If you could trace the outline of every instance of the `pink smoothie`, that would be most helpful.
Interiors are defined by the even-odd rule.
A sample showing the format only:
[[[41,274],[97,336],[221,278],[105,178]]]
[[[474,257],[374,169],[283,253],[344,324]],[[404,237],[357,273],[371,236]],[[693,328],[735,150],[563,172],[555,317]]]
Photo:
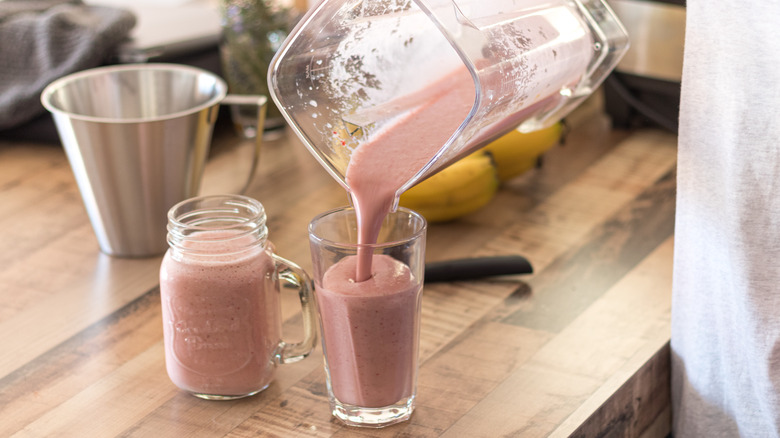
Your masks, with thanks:
[[[413,394],[418,347],[419,315],[418,311],[422,285],[419,279],[414,278],[406,265],[386,255],[373,255],[373,274],[370,279],[362,282],[355,282],[354,278],[357,260],[355,256],[346,257],[334,265],[326,272],[317,288],[318,305],[323,316],[322,328],[333,393],[341,402],[364,407],[382,407],[391,405]]]
[[[273,357],[281,335],[279,291],[275,282],[270,281],[275,264],[264,248],[256,247],[237,255],[173,256],[169,250],[162,261],[160,281],[167,371],[171,379],[178,387],[194,393],[216,395],[247,395],[265,388],[270,382],[274,373]]]
[[[416,315],[422,279],[412,280],[407,266],[384,256],[373,255],[371,247],[361,246],[356,257],[346,258],[330,268],[318,288],[318,297],[323,317],[324,337],[334,394],[342,402],[369,407],[387,406],[411,394],[416,367],[418,319]],[[467,117],[475,103],[476,93],[472,77],[463,65],[444,75],[436,82],[415,94],[398,98],[394,107],[392,103],[381,107],[395,114],[400,109],[410,109],[355,148],[344,176],[357,213],[358,244],[368,245],[376,243],[384,219],[392,208],[398,191],[432,159]],[[560,86],[576,83],[588,62],[590,50],[590,39],[581,35],[555,50],[543,50],[534,55],[539,62],[524,76],[509,79],[500,68],[486,69],[481,79],[484,93],[497,93],[497,100],[522,86],[524,97],[513,112],[486,110],[484,127],[467,140],[461,155],[470,152],[516,126],[538,110],[551,110],[561,103]],[[545,80],[533,79],[537,66]],[[564,64],[555,64],[555,57],[568,59]],[[546,65],[556,65],[550,72]],[[488,108],[493,98],[487,97]],[[373,115],[379,120],[382,113]]]

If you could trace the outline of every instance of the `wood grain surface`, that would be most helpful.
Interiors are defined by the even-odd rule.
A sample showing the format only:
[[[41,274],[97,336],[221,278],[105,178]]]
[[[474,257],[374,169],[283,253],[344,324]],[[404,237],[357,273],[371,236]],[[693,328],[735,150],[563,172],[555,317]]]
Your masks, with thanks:
[[[320,348],[302,362],[279,367],[275,381],[260,395],[236,401],[203,401],[182,392],[171,383],[165,372],[158,276],[161,258],[119,259],[100,254],[66,158],[60,146],[0,141],[0,436],[37,437],[214,437],[301,436],[326,437],[500,437],[577,436],[665,437],[669,430],[669,334],[675,195],[676,136],[654,129],[614,131],[596,98],[568,118],[570,129],[565,144],[546,153],[542,166],[506,183],[488,207],[454,222],[430,225],[427,249],[428,261],[479,255],[523,254],[533,263],[535,274],[426,285],[424,291],[417,408],[409,422],[379,430],[346,427],[330,417]],[[260,169],[247,194],[260,200],[267,209],[270,237],[280,254],[311,270],[305,226],[316,213],[348,203],[345,193],[289,132],[283,138],[265,143]],[[233,192],[240,188],[252,145],[236,138],[228,128],[219,125],[202,192],[207,193]],[[300,337],[300,314],[294,292],[283,293],[284,337],[293,341]]]

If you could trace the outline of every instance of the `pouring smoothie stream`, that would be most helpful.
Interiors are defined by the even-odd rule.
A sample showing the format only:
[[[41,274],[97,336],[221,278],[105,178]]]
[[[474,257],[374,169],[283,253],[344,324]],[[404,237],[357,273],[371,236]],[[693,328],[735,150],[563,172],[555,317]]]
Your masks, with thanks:
[[[425,99],[416,107],[404,114],[403,118],[370,141],[360,145],[353,153],[346,173],[346,181],[350,189],[350,196],[358,217],[358,244],[375,244],[383,221],[393,207],[400,188],[417,174],[434,156],[467,116],[474,102],[474,89],[473,82],[466,69],[462,68],[445,77],[425,92]],[[370,278],[372,265],[370,249],[364,249],[357,262],[354,280],[359,283]]]

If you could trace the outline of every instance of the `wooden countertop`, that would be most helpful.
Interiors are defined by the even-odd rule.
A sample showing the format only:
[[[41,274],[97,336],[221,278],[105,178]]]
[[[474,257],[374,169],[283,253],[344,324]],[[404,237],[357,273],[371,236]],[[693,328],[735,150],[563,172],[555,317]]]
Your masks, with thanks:
[[[665,436],[669,430],[669,333],[675,190],[676,136],[658,130],[614,131],[597,105],[589,104],[567,118],[572,128],[565,145],[546,154],[543,166],[509,182],[485,209],[455,222],[429,226],[428,261],[476,255],[523,254],[534,264],[535,274],[474,281],[425,285],[424,293],[417,409],[409,422],[380,430],[347,428],[330,417],[320,348],[303,362],[280,367],[274,384],[256,397],[227,402],[203,401],[177,390],[165,373],[158,282],[160,259],[116,259],[100,253],[67,160],[59,146],[0,141],[0,436],[177,436],[412,436],[416,437]],[[325,173],[291,133],[284,138],[266,143],[260,171],[247,193],[266,205],[270,237],[280,254],[310,269],[306,225],[315,214],[348,203],[344,191]],[[233,192],[240,187],[236,159],[249,154],[250,145],[219,129],[203,193]],[[293,292],[283,302],[286,337],[295,339],[300,319]]]

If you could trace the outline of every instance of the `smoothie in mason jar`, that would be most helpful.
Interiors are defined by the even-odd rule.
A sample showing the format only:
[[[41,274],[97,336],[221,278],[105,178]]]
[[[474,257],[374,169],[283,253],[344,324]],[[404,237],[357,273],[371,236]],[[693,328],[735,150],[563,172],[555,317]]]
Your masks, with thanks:
[[[275,365],[273,359],[281,334],[279,284],[270,280],[275,269],[273,260],[264,247],[256,246],[236,252],[230,248],[239,243],[241,239],[225,240],[224,244],[214,243],[231,236],[229,232],[219,231],[200,232],[202,240],[213,241],[200,249],[197,242],[187,242],[187,250],[200,250],[196,255],[169,251],[164,258],[161,268],[160,283],[167,371],[171,380],[180,388],[207,398],[227,398],[251,395],[267,387],[274,375]]]

